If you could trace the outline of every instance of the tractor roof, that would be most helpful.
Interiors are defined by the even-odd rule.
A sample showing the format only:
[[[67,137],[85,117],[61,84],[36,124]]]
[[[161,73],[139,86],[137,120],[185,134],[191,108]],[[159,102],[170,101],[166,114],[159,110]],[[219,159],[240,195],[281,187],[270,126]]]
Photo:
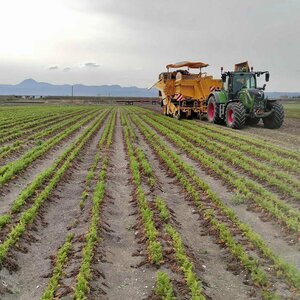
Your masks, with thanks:
[[[174,64],[170,64],[166,66],[167,69],[171,68],[175,68],[186,67],[194,69],[201,68],[209,66],[208,64],[201,62],[196,62],[182,61],[184,62],[179,62]]]

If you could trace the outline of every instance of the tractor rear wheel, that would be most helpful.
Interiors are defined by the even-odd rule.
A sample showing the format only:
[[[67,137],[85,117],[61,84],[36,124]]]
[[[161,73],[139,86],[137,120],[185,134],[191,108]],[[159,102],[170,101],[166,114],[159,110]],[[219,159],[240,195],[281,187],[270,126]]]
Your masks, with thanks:
[[[269,106],[270,106],[269,108],[273,109],[273,112],[268,116],[264,118],[263,119],[264,125],[266,128],[273,129],[277,129],[281,127],[283,123],[284,117],[284,110],[282,104],[278,103],[274,102],[276,103],[270,103]]]
[[[222,123],[222,119],[219,116],[219,105],[217,104],[214,96],[212,96],[208,99],[207,110],[207,116],[208,122],[217,124],[221,124]]]
[[[253,118],[252,118],[248,117],[250,118],[246,118],[246,124],[250,125],[254,126],[252,125],[257,125],[259,123],[260,119],[261,118],[255,118],[257,117]]]
[[[226,110],[226,123],[228,127],[235,129],[241,129],[243,126],[244,128],[246,118],[245,115],[245,109],[242,103],[238,102],[228,103]]]

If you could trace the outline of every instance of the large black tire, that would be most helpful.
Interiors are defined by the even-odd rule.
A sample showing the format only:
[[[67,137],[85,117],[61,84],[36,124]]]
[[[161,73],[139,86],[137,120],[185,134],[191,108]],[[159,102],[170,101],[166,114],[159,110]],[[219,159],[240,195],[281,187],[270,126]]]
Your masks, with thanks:
[[[208,100],[207,109],[207,118],[208,122],[217,124],[221,124],[223,121],[219,116],[219,105],[217,104],[214,96],[210,96]]]
[[[281,127],[283,123],[284,119],[284,110],[282,104],[278,103],[274,102],[276,103],[271,103],[269,104],[269,108],[273,109],[273,112],[268,116],[264,118],[263,119],[264,127],[271,129],[277,129]]]
[[[236,129],[240,129],[244,127],[246,118],[245,113],[246,115],[245,109],[242,103],[238,102],[228,103],[226,110],[226,125],[231,128]]]
[[[260,119],[261,118],[252,118],[248,117],[247,119],[246,117],[246,124],[250,125],[254,126],[252,125],[257,125],[259,123]]]

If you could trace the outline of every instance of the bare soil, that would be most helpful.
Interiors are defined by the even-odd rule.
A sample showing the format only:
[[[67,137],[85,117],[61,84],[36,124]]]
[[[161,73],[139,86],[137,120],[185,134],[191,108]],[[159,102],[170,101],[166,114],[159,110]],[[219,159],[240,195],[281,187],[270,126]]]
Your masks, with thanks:
[[[298,239],[295,240],[295,236],[290,235],[277,223],[271,219],[265,220],[261,218],[263,215],[253,211],[249,210],[247,204],[242,204],[236,205],[233,199],[233,194],[217,177],[202,169],[199,163],[188,157],[188,155],[183,151],[175,146],[163,136],[157,132],[161,138],[168,146],[171,149],[176,153],[189,165],[193,167],[199,177],[209,184],[213,190],[227,206],[234,210],[240,220],[246,224],[247,224],[264,239],[266,243],[272,250],[275,253],[287,262],[294,265],[300,270],[300,245]]]
[[[236,131],[243,135],[253,136],[257,139],[261,139],[263,143],[263,141],[270,142],[284,148],[291,149],[295,151],[300,151],[300,119],[290,118],[286,117],[283,124],[281,128],[277,129],[267,129],[263,127],[263,123],[261,120],[258,125],[252,126],[245,126],[242,130]],[[154,111],[160,113],[162,112],[162,108],[158,105],[151,105],[143,104],[141,106]],[[217,126],[222,128],[225,130],[230,130],[224,125],[212,125]],[[194,122],[204,122],[208,124],[206,120],[200,121],[195,118]]]
[[[138,137],[133,144],[139,146],[145,154],[154,172],[156,183],[152,189],[148,186],[146,176],[142,176],[142,186],[150,206],[154,212],[155,224],[159,230],[159,240],[163,246],[165,263],[159,267],[152,266],[147,259],[146,243],[142,237],[141,220],[135,200],[134,187],[124,141],[123,129],[120,118],[121,109],[118,109],[117,118],[107,174],[105,198],[101,206],[101,220],[99,224],[99,238],[92,263],[93,276],[90,282],[90,292],[87,299],[98,299],[159,300],[153,293],[157,271],[165,271],[170,277],[178,299],[188,300],[190,296],[182,272],[176,264],[175,254],[168,254],[166,235],[161,221],[157,221],[157,214],[153,201],[156,196],[161,197],[166,203],[172,215],[170,222],[180,235],[183,241],[187,255],[194,265],[195,272],[201,281],[207,299],[227,300],[236,299],[261,299],[261,290],[254,285],[247,271],[238,263],[210,229],[199,211],[144,138],[137,128],[132,126]],[[91,217],[91,199],[97,180],[92,181],[88,197],[83,208],[79,205],[85,186],[85,179],[88,171],[98,150],[97,145],[107,120],[81,151],[79,156],[72,165],[40,210],[37,218],[10,252],[8,263],[0,265],[0,300],[39,299],[48,283],[53,270],[53,262],[58,249],[64,243],[67,233],[74,233],[73,250],[70,254],[56,293],[56,299],[72,300],[77,275],[82,259],[82,252]],[[261,212],[250,210],[248,203],[236,204],[233,200],[234,192],[214,175],[157,132],[171,150],[178,154],[189,165],[193,168],[198,176],[205,181],[220,198],[226,206],[233,210],[241,221],[247,224],[260,235],[273,252],[286,261],[300,270],[300,245],[295,235],[290,235],[282,226],[271,219],[266,219]],[[35,177],[52,163],[85,128],[88,124],[62,142],[0,189],[0,215],[7,212],[18,195]],[[298,120],[286,119],[284,126],[278,130],[267,130],[260,125],[239,131],[243,135],[252,136],[288,149],[299,150],[299,136],[300,124]],[[292,290],[288,291],[283,279],[273,283],[282,296],[289,298]],[[250,256],[259,257],[258,253],[244,245]],[[272,263],[259,256],[265,270]],[[148,105],[147,108],[160,111],[160,107]],[[277,278],[270,271],[269,278]],[[100,172],[100,162],[95,172]]]
[[[1,202],[0,210],[0,214],[8,213],[13,202],[24,188],[31,183],[34,178],[44,170],[51,166],[54,162],[67,148],[93,121],[93,120],[83,126],[78,130],[62,141],[49,150],[46,154],[36,160],[22,172],[16,175],[6,184],[2,187],[0,187],[0,204]]]
[[[191,252],[196,261],[201,264],[201,268],[198,272],[199,276],[204,284],[205,293],[212,299],[255,299],[253,289],[242,282],[247,282],[247,274],[243,271],[235,274],[229,270],[230,261],[226,250],[221,248],[217,245],[214,237],[207,234],[207,232],[195,209],[186,197],[174,179],[170,177],[166,170],[146,143],[142,139],[140,135],[140,144],[146,154],[158,180],[159,186],[154,192],[155,195],[160,197],[165,200],[169,208],[173,212],[173,216],[185,244]]]
[[[23,250],[22,252],[18,251],[14,251],[12,256],[19,269],[9,275],[5,269],[0,270],[0,277],[8,286],[11,293],[2,295],[0,299],[39,299],[47,285],[52,269],[51,257],[55,254],[58,248],[64,243],[66,235],[76,220],[76,218],[80,213],[80,209],[79,204],[84,187],[84,182],[87,171],[92,162],[93,157],[97,149],[97,144],[103,130],[99,130],[97,134],[85,147],[80,153],[77,160],[73,162],[72,167],[64,176],[64,179],[58,185],[48,200],[43,206],[38,219],[31,227],[26,239],[22,239],[18,248]],[[55,158],[49,159],[44,162],[50,164]],[[67,143],[62,147],[64,148],[68,145]]]
[[[107,195],[110,201],[108,201],[103,209],[103,216],[105,223],[109,226],[110,232],[103,232],[103,242],[100,243],[98,252],[102,253],[104,248],[104,253],[105,261],[96,265],[95,269],[104,274],[104,279],[92,282],[93,290],[92,299],[100,299],[103,289],[106,295],[103,299],[127,299],[138,300],[146,298],[151,292],[155,282],[153,270],[146,266],[138,267],[143,258],[132,255],[139,250],[140,246],[135,236],[134,226],[137,222],[136,215],[133,215],[134,209],[132,202],[133,185],[130,183],[131,177],[128,167],[128,160],[125,152],[123,140],[122,127],[118,118],[115,131],[115,141],[113,145],[110,167],[108,172],[109,176],[107,187]]]

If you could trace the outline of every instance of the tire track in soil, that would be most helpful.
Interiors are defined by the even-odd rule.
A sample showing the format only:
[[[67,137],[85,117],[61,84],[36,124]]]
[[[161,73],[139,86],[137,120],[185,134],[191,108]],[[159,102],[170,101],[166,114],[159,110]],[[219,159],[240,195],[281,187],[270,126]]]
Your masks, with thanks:
[[[263,239],[267,245],[271,248],[273,252],[284,260],[300,269],[300,262],[299,241],[297,244],[294,236],[290,235],[274,220],[268,218],[264,219],[263,214],[249,210],[247,204],[234,205],[232,200],[234,195],[227,187],[223,185],[222,181],[212,176],[202,169],[200,164],[187,156],[184,150],[179,149],[175,146],[156,130],[152,128],[173,152],[179,155],[182,160],[193,168],[198,176],[203,179],[209,184],[224,203],[236,213],[241,222],[249,225],[253,231],[259,234]]]
[[[104,275],[105,279],[98,279],[91,282],[92,292],[91,299],[121,299],[140,300],[145,298],[150,294],[154,284],[155,272],[148,267],[144,266],[137,268],[136,267],[141,261],[141,257],[131,256],[139,247],[132,228],[136,223],[136,216],[130,215],[135,211],[131,204],[133,189],[132,183],[130,184],[131,178],[128,167],[128,158],[125,152],[125,147],[119,113],[118,113],[116,122],[114,142],[112,146],[110,165],[108,172],[107,188],[106,193],[111,200],[106,202],[102,211],[102,216],[112,232],[103,232],[102,241],[99,245],[97,251],[99,253],[105,253],[105,261],[94,266],[95,271]],[[107,294],[103,297],[102,289]]]
[[[33,178],[50,166],[67,148],[78,137],[95,119],[94,117],[93,119],[62,141],[60,141],[58,145],[56,145],[52,148],[45,154],[40,157],[33,162],[24,170],[20,173],[15,176],[6,184],[2,187],[0,187],[0,204],[1,202],[0,211],[0,215],[8,213],[13,202],[25,187],[32,182]]]
[[[155,153],[151,149],[134,125],[136,133],[139,139],[139,145],[146,155],[158,181],[160,187],[155,189],[154,194],[162,198],[173,212],[175,219],[179,224],[177,230],[180,234],[184,243],[190,249],[197,262],[205,266],[205,271],[199,271],[197,272],[203,283],[203,287],[206,294],[215,300],[248,299],[259,299],[250,296],[252,287],[243,283],[246,279],[247,272],[243,271],[239,274],[234,275],[232,272],[227,270],[228,266],[228,252],[217,245],[214,237],[206,234],[205,229],[201,225],[198,214],[195,214],[195,210],[185,197],[184,194],[174,178],[170,178],[166,170],[157,158]]]
[[[20,269],[14,273],[9,274],[7,270],[3,268],[0,272],[0,277],[8,286],[8,290],[14,292],[1,295],[1,300],[32,300],[40,298],[50,279],[45,277],[52,271],[51,256],[55,254],[60,246],[64,243],[66,235],[80,214],[80,208],[79,204],[84,187],[84,182],[88,170],[93,161],[93,157],[97,151],[98,142],[108,118],[106,119],[98,131],[79,153],[72,166],[64,176],[42,208],[39,216],[32,227],[28,231],[30,234],[29,240],[22,239],[20,243],[22,248],[27,248],[27,253],[23,253],[15,251],[13,254]],[[73,231],[76,236],[79,232],[82,234],[79,224]],[[88,223],[86,223],[82,217],[83,228],[88,228]],[[0,295],[1,293],[1,284],[0,286]]]

